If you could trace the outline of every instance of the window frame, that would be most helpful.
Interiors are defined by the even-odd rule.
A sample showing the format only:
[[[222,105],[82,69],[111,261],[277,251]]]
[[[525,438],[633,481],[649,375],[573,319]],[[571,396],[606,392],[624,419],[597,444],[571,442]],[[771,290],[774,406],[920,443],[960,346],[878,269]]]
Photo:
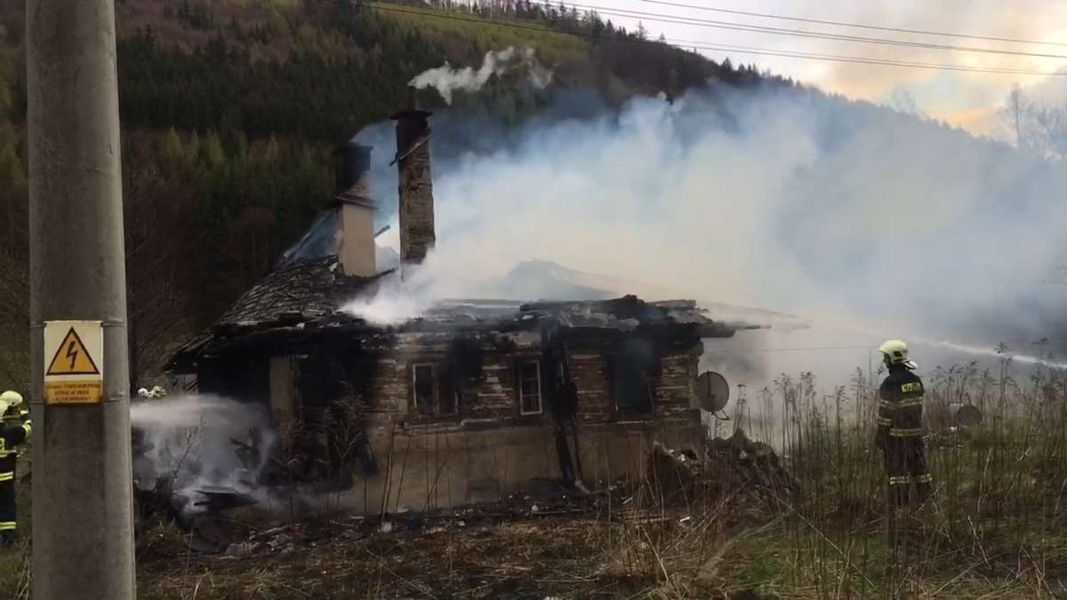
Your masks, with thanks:
[[[461,383],[453,382],[451,386],[447,386],[452,396],[451,411],[443,411],[443,394],[446,390],[446,386],[443,385],[440,364],[432,361],[423,360],[409,363],[411,372],[410,381],[411,389],[409,399],[412,409],[410,413],[420,418],[427,419],[445,419],[461,417],[463,396]],[[429,375],[432,386],[430,394],[431,410],[427,412],[422,410],[418,401],[418,378],[417,374],[422,368],[429,369]]]
[[[657,413],[657,401],[658,379],[655,368],[640,369],[643,385],[642,397],[647,394],[647,410],[622,405],[616,389],[618,379],[623,371],[621,361],[630,359],[625,351],[607,353],[608,379],[612,410],[616,418],[648,420],[655,418]]]
[[[419,416],[426,417],[438,416],[439,401],[438,400],[438,392],[437,369],[435,363],[425,362],[413,362],[411,365],[411,394],[410,398],[414,414]],[[419,396],[418,373],[420,368],[428,368],[431,386],[430,397],[430,406],[431,410],[428,413],[423,411],[419,401]]]
[[[516,370],[516,384],[519,412],[520,416],[534,416],[544,414],[544,399],[541,366],[541,360],[534,358],[529,359],[521,359],[517,361]],[[529,411],[525,410],[525,403],[524,382],[533,380],[523,376],[523,367],[533,364],[536,375],[537,394],[536,392],[537,404],[537,411]]]

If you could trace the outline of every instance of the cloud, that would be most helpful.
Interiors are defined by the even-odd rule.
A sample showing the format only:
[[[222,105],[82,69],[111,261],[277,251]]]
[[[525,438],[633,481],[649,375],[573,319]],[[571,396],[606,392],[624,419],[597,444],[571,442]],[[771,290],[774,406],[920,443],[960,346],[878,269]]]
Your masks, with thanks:
[[[752,0],[718,5],[747,11],[920,30],[952,32],[1011,38],[1067,43],[1067,4],[1050,0],[1022,0],[1018,2],[948,0],[937,2],[914,0],[860,2],[804,0],[786,3],[769,0]],[[925,112],[942,114],[993,107],[1017,84],[1025,86],[1039,85],[1045,78],[1039,75],[1001,75],[917,69],[717,52],[707,53],[717,60],[729,56],[733,62],[753,63],[834,93],[877,102],[887,101],[895,89],[902,87],[911,92]],[[1067,60],[886,46],[861,43],[713,29],[698,26],[645,21],[645,25],[654,34],[664,32],[668,38],[715,44],[732,44],[783,50],[905,61],[1045,71],[1054,71],[1067,65]],[[653,9],[638,0],[625,0],[620,6],[633,10],[814,31],[825,31],[867,37],[930,41],[947,45],[1010,49],[1053,54],[1067,54],[1067,46],[1029,45],[846,28],[718,14],[697,10],[660,6]],[[634,28],[637,19],[614,19]],[[923,88],[937,89],[924,95]]]

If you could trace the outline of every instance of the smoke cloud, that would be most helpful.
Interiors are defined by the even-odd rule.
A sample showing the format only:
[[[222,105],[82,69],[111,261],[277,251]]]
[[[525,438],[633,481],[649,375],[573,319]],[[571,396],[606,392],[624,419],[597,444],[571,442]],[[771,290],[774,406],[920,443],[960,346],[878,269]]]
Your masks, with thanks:
[[[447,136],[452,121],[447,112],[435,116],[434,169],[439,247],[410,281],[351,308],[357,315],[404,298],[403,319],[443,297],[506,297],[517,288],[508,276],[531,257],[588,274],[609,274],[632,283],[626,291],[653,297],[672,296],[771,309],[808,318],[829,332],[827,345],[816,328],[789,340],[763,340],[774,347],[834,346],[818,355],[836,366],[867,366],[869,351],[884,337],[920,336],[936,347],[942,341],[990,349],[1000,342],[1023,343],[1047,336],[1055,342],[1067,337],[1062,285],[1049,278],[1067,254],[1061,231],[1067,205],[1056,199],[1067,184],[1065,170],[1000,144],[910,116],[801,89],[734,90],[715,87],[690,93],[672,104],[659,99],[637,98],[617,111],[536,121],[515,132],[480,129],[478,140]],[[814,352],[763,354],[767,359],[810,358]],[[550,296],[558,283],[546,276],[539,296]],[[365,137],[390,145],[382,129],[371,129]],[[747,353],[744,341],[732,340],[723,346]],[[378,189],[395,190],[395,174],[390,176]],[[929,368],[942,357],[916,356]]]
[[[169,483],[182,511],[197,512],[196,503],[205,499],[198,492],[214,489],[228,489],[250,494],[254,493],[259,474],[266,465],[275,437],[265,408],[210,395],[199,395],[138,402],[131,405],[131,425],[141,438],[135,442],[134,471],[139,488],[151,490],[164,481]]]
[[[534,49],[529,47],[518,49],[513,46],[502,50],[487,52],[480,67],[476,70],[470,67],[454,68],[446,62],[443,66],[427,70],[413,78],[408,85],[420,89],[433,88],[438,91],[447,104],[451,104],[454,91],[459,90],[474,92],[480,90],[494,75],[501,76],[509,72],[517,71],[524,72],[530,85],[538,89],[543,89],[551,83],[553,73],[545,67],[536,59]]]

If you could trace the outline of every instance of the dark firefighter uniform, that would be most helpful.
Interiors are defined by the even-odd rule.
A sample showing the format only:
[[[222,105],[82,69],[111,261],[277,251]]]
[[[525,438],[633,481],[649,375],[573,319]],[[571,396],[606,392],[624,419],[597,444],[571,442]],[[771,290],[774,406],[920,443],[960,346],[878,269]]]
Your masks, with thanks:
[[[933,479],[927,469],[922,425],[924,388],[921,379],[904,364],[888,364],[889,373],[879,389],[880,401],[878,415],[877,444],[883,451],[888,479],[889,499],[894,507],[914,502],[921,503],[929,496]]]
[[[9,546],[15,541],[17,524],[16,515],[16,490],[15,486],[16,466],[20,448],[29,438],[31,430],[31,423],[25,410],[4,417],[0,431],[0,545]]]

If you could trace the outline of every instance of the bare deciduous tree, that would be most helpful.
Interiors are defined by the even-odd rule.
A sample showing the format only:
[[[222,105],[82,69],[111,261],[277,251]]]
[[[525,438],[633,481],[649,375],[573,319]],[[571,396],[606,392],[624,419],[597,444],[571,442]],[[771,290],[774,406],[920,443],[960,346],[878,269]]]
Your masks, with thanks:
[[[1058,161],[1067,157],[1067,106],[1049,106],[1036,101],[1017,86],[1009,94],[1004,104],[998,112],[1003,127],[1009,139],[1019,149],[1034,152],[1049,160]]]

